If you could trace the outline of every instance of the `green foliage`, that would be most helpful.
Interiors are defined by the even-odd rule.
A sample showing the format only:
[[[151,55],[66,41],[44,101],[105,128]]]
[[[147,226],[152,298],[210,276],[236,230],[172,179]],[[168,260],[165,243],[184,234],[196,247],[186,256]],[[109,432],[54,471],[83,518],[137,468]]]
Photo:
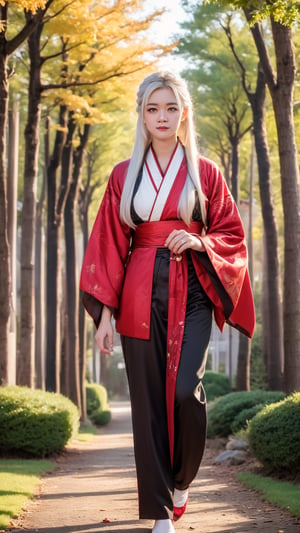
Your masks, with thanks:
[[[92,422],[98,425],[105,425],[109,422],[111,418],[111,414],[108,403],[107,395],[107,391],[105,387],[99,384],[87,384],[86,387],[87,413]]]
[[[238,480],[242,482],[246,487],[261,492],[263,500],[266,500],[285,509],[287,509],[295,516],[300,517],[300,508],[299,485],[287,481],[275,480],[274,479],[249,472],[241,472],[237,474]]]
[[[232,432],[235,434],[239,432],[239,431],[247,428],[248,424],[248,423],[259,411],[263,409],[264,405],[265,404],[258,404],[251,407],[244,409],[237,415],[235,417],[231,425]]]
[[[203,385],[205,390],[207,401],[209,402],[213,400],[218,397],[222,396],[229,393],[231,389],[230,381],[228,376],[222,373],[219,373],[212,371],[207,370],[203,378]]]
[[[224,4],[231,8],[233,6],[238,9],[241,8],[250,9],[252,17],[251,24],[254,24],[262,21],[268,17],[273,17],[276,22],[287,26],[291,26],[299,19],[300,9],[300,2],[296,0],[274,0],[270,1],[254,0],[229,0],[220,2],[219,0],[206,0],[207,2],[214,3],[224,6]]]
[[[24,507],[24,502],[33,495],[40,480],[40,476],[45,473],[52,471],[55,466],[54,462],[49,460],[17,459],[9,459],[5,458],[0,460],[0,486],[2,490],[0,492],[0,531],[9,528],[11,520],[19,515]]]
[[[264,407],[250,422],[248,435],[251,448],[255,456],[266,466],[274,470],[282,470],[292,472],[300,472],[300,392],[296,392],[281,401]]]
[[[43,457],[62,450],[72,436],[77,433],[79,425],[79,415],[77,407],[67,398],[60,394],[46,392],[39,390],[33,390],[25,387],[7,386],[0,389],[0,427],[6,428],[0,432],[0,449],[6,452],[12,451],[22,454],[27,453],[34,456]]]
[[[250,391],[232,392],[218,399],[209,411],[208,416],[208,436],[211,438],[217,436],[226,437],[233,432],[233,425],[237,416],[245,409],[249,409],[258,405],[266,405],[284,398],[284,394],[281,392],[265,391]],[[249,417],[249,410],[245,418]]]
[[[103,409],[98,409],[91,414],[91,419],[95,425],[105,425],[109,423],[111,419],[111,412],[109,409],[101,410]]]

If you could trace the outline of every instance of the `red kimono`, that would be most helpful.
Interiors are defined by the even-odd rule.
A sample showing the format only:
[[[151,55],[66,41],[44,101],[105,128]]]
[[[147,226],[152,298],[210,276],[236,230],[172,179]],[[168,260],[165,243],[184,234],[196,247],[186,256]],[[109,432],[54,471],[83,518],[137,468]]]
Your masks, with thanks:
[[[117,331],[121,334],[144,339],[149,338],[149,328],[152,275],[156,249],[152,248],[131,250],[132,234],[130,228],[120,221],[119,214],[120,197],[129,161],[124,161],[116,166],[111,175],[89,240],[82,267],[80,286],[81,290],[114,310]],[[213,303],[215,319],[218,326],[222,331],[225,321],[252,338],[255,322],[253,299],[247,267],[247,253],[243,229],[238,211],[220,171],[215,164],[204,158],[199,160],[202,189],[207,198],[208,221],[205,233],[201,232],[201,237],[207,256],[202,258],[193,252],[193,261],[199,280]],[[187,175],[187,167],[184,159],[160,220],[176,220],[178,200]],[[100,320],[91,301],[86,297],[84,302],[96,323]]]
[[[153,272],[158,248],[164,248],[165,239],[174,228],[183,229],[201,237],[206,252],[189,251],[197,278],[212,303],[216,322],[221,330],[226,322],[252,337],[255,321],[253,300],[247,268],[247,253],[243,229],[236,205],[217,166],[201,156],[199,163],[202,189],[207,199],[207,224],[205,228],[200,221],[194,221],[188,228],[178,217],[177,208],[181,192],[187,176],[187,165],[184,157],[169,189],[158,220],[140,223],[134,231],[120,221],[119,210],[122,189],[128,166],[128,160],[118,164],[113,170],[94,225],[83,262],[80,288],[84,292],[83,303],[97,325],[100,319],[103,304],[111,308],[116,319],[116,329],[123,337],[146,340],[150,338]],[[180,360],[187,300],[188,272],[187,253],[178,258],[170,256],[169,271],[167,351],[166,356],[166,397],[168,432],[171,462],[173,458],[174,444],[174,402],[176,379]],[[145,511],[141,517],[149,517]]]

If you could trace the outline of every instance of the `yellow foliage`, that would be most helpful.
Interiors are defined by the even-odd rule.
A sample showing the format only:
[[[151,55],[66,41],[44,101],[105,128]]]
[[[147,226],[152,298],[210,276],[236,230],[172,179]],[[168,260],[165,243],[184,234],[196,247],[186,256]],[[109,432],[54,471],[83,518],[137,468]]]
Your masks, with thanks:
[[[0,0],[0,5],[3,6],[7,3],[10,4],[14,4],[18,5],[21,9],[24,9],[33,13],[35,13],[38,9],[42,8],[41,9],[45,8],[46,0],[14,0],[7,2],[5,1],[7,0]]]
[[[155,10],[151,14],[143,12],[143,3],[139,0],[122,0],[95,2],[88,0],[75,0],[68,4],[61,0],[56,0],[49,10],[43,34],[45,45],[42,55],[53,59],[46,61],[43,70],[46,81],[42,84],[44,97],[49,104],[64,102],[74,114],[74,118],[82,124],[88,121],[93,124],[106,122],[113,120],[111,112],[123,106],[135,105],[135,91],[137,85],[153,66],[159,57],[170,51],[175,46],[151,42],[145,32],[156,18],[162,14],[163,10]],[[110,112],[102,111],[109,108]],[[142,77],[139,72],[143,71]]]

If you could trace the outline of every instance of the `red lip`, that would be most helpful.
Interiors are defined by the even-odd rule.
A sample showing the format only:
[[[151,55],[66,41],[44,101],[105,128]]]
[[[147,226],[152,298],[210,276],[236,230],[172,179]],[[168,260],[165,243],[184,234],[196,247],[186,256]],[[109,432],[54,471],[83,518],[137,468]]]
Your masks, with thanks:
[[[162,126],[161,127],[157,127],[157,129],[161,131],[165,131],[168,130],[168,127]]]

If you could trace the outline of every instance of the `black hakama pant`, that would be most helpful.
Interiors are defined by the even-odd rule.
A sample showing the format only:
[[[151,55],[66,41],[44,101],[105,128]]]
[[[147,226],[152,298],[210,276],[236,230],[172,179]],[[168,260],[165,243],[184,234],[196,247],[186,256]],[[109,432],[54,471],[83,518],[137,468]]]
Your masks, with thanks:
[[[211,332],[212,314],[212,305],[202,288],[196,276],[190,257],[188,257],[188,291],[184,333],[175,389],[174,426],[175,434],[173,463],[170,456],[166,407],[166,368],[168,309],[168,285],[170,253],[165,249],[158,249],[156,257],[153,278],[150,340],[144,340],[121,336],[131,399],[134,446],[137,475],[140,519],[164,519],[173,517],[173,497],[174,487],[183,490],[188,487],[197,474],[204,451],[206,436],[206,402],[204,390],[201,382],[205,369],[207,350]]]

